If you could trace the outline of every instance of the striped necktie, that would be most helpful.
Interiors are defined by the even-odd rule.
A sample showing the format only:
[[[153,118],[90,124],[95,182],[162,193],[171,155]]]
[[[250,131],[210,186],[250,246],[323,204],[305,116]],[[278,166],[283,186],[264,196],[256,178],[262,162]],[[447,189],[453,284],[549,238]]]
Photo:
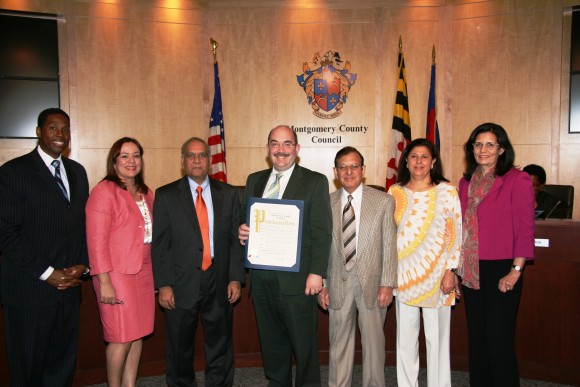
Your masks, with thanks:
[[[282,173],[276,173],[274,182],[273,182],[268,190],[263,197],[264,198],[274,199],[278,199],[279,194],[280,190],[280,180],[283,175]]]
[[[355,213],[352,204],[353,195],[348,195],[348,202],[344,208],[342,218],[342,235],[344,247],[345,265],[346,271],[349,271],[354,267],[356,260],[354,259],[356,254],[356,230]]]
[[[58,160],[52,160],[51,165],[55,168],[55,172],[54,177],[59,187],[63,193],[66,199],[69,200],[69,197],[65,186],[61,177],[60,166],[60,161]]]

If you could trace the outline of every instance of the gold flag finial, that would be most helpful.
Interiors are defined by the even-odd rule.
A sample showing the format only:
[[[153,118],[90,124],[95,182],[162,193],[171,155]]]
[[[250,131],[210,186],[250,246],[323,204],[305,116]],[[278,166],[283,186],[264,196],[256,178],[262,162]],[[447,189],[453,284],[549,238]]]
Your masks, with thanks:
[[[433,44],[432,53],[432,63],[435,64],[436,56],[435,51],[435,47]]]
[[[403,43],[402,42],[402,38],[400,34],[399,39],[399,51],[402,52]]]
[[[211,50],[213,54],[214,58],[214,63],[217,63],[217,54],[216,52],[219,45],[218,45],[217,41],[216,41],[212,38],[210,38],[210,42],[212,47]]]

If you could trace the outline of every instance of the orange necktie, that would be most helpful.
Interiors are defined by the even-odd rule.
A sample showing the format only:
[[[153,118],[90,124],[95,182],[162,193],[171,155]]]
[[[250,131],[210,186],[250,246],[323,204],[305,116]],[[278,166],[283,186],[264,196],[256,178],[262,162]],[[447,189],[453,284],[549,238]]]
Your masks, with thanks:
[[[197,186],[196,212],[202,235],[203,243],[203,248],[202,271],[206,271],[212,264],[211,259],[210,243],[209,234],[209,225],[207,208],[204,200],[202,196],[202,186]]]

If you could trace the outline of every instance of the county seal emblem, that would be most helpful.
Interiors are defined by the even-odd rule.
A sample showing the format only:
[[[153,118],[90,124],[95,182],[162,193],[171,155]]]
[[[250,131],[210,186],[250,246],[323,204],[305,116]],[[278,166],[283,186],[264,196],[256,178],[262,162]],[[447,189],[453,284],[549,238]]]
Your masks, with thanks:
[[[341,110],[346,102],[349,91],[356,81],[357,75],[350,72],[351,63],[347,60],[342,69],[337,68],[342,64],[339,53],[329,50],[323,56],[318,53],[315,53],[312,60],[312,64],[317,67],[311,70],[308,62],[303,62],[303,74],[297,76],[297,80],[299,84],[303,89],[307,97],[308,102],[313,110],[314,115],[321,118],[331,119],[343,114]]]

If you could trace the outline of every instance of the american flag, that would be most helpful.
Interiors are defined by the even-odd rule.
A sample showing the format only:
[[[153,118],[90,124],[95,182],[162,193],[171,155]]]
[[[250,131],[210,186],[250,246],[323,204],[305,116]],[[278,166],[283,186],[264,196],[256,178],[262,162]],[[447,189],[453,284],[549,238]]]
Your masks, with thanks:
[[[436,114],[436,71],[435,60],[434,47],[433,49],[433,62],[431,68],[431,78],[429,95],[428,104],[427,119],[426,134],[426,138],[436,146],[437,150],[440,150],[440,142],[439,131]]]
[[[387,166],[386,191],[392,185],[396,183],[398,172],[398,168],[401,155],[404,149],[411,142],[411,135],[410,118],[405,70],[404,57],[402,49],[402,40],[400,39],[399,43],[398,66],[398,77],[396,99],[394,108],[392,130],[393,138],[391,144],[391,154],[392,156],[388,162]]]
[[[225,139],[223,118],[220,83],[219,78],[218,65],[216,61],[214,64],[214,90],[215,88],[212,111],[209,124],[210,134],[208,140],[208,145],[210,146],[211,156],[211,169],[210,176],[215,179],[225,182],[227,182],[226,163],[226,158]]]

